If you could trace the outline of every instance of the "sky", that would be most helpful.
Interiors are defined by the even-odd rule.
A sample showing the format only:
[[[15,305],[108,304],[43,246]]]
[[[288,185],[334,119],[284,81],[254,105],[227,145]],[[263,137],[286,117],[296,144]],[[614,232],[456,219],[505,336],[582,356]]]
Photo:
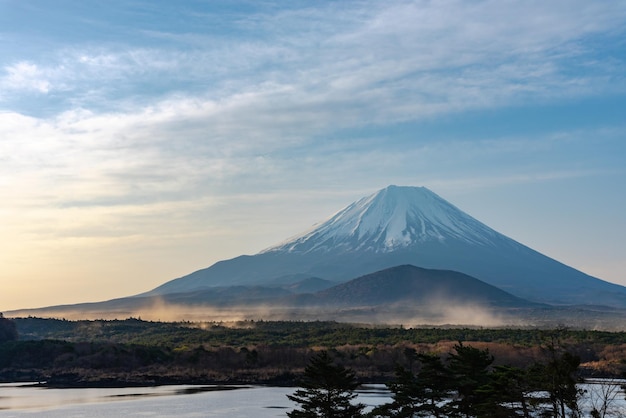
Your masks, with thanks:
[[[140,293],[224,259],[257,253],[322,221],[350,203],[391,184],[426,187],[490,227],[534,249],[593,276],[626,286],[626,2],[571,0],[384,1],[158,0],[0,0],[0,311],[109,299]]]

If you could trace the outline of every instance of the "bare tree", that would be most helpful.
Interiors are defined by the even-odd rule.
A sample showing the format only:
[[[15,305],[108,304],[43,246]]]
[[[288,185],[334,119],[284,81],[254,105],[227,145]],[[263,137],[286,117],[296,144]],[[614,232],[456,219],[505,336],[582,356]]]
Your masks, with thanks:
[[[605,418],[622,417],[626,416],[626,410],[618,404],[619,397],[623,394],[622,388],[620,385],[623,381],[612,379],[600,379],[600,380],[588,382],[587,392],[587,396],[591,410],[590,414],[594,418]]]

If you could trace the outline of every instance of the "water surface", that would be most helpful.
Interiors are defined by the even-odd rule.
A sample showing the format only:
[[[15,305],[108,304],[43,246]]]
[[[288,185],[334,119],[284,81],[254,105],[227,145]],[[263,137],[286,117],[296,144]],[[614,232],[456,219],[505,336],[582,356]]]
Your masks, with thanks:
[[[179,418],[196,417],[260,418],[283,417],[296,405],[285,396],[294,392],[295,388],[254,386],[206,386],[184,385],[137,388],[59,389],[46,388],[23,384],[0,384],[0,417],[44,416],[53,418],[106,417],[175,417]],[[382,385],[373,385],[359,392],[359,401],[371,406],[386,402],[390,398]]]

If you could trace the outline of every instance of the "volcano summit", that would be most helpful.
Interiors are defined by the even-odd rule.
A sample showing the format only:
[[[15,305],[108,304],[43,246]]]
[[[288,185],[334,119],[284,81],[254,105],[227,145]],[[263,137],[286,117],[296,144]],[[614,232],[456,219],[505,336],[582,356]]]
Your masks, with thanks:
[[[438,243],[449,242],[456,240],[477,245],[495,245],[499,234],[453,206],[426,188],[390,186],[372,195],[355,202],[339,212],[327,221],[308,232],[269,249],[264,252],[289,252],[293,253],[324,252],[363,252],[386,253]]]

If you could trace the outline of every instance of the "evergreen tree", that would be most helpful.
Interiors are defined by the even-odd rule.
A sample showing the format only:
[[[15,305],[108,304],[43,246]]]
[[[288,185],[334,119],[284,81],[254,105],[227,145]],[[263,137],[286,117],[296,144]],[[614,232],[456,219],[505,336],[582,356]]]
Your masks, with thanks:
[[[490,380],[488,367],[494,362],[494,357],[490,355],[488,350],[482,350],[469,346],[464,346],[461,342],[454,346],[455,352],[450,354],[449,364],[448,369],[451,375],[454,388],[457,393],[457,399],[450,403],[450,416],[475,417],[478,410],[478,405],[483,404],[487,399],[484,392],[478,390],[487,385]]]
[[[311,359],[305,370],[304,377],[300,388],[291,395],[286,395],[289,399],[299,404],[300,408],[287,413],[290,418],[355,418],[362,417],[363,404],[355,404],[351,402],[357,396],[354,392],[358,385],[354,372],[340,365],[336,365],[328,352],[322,351]]]
[[[413,372],[413,366],[416,360],[418,360],[419,356],[417,352],[414,348],[408,347],[407,346],[404,350],[404,355],[408,363],[408,368],[410,372]]]
[[[441,418],[446,417],[447,404],[451,394],[450,375],[439,356],[427,354],[415,354],[420,366],[418,374],[414,375],[411,371],[399,366],[396,370],[396,379],[387,385],[392,394],[392,402],[380,406],[374,409],[372,416],[401,418],[424,417],[430,417]]]
[[[503,365],[494,367],[493,372],[489,374],[489,383],[477,390],[483,400],[477,407],[477,415],[481,417],[504,418],[522,417],[526,418],[530,418],[533,410],[532,406],[529,401],[529,395],[537,390],[532,384],[527,370],[521,369],[515,367]]]
[[[576,417],[580,416],[580,412],[578,404],[583,392],[576,386],[579,381],[577,376],[577,372],[580,362],[580,358],[566,351],[558,355],[554,347],[549,347],[552,357],[550,361],[545,364],[536,364],[531,368],[531,372],[536,380],[534,384],[537,389],[546,392],[548,396],[546,403],[550,406],[543,408],[542,416],[556,418]]]
[[[446,417],[447,403],[450,397],[452,387],[450,373],[438,355],[420,354],[418,356],[421,366],[418,375],[418,379],[423,395],[423,403],[421,410],[424,416],[432,416],[436,418]]]
[[[395,373],[395,380],[386,385],[392,394],[392,402],[384,404],[373,409],[371,416],[378,417],[411,418],[415,416],[420,416],[419,413],[424,403],[424,395],[421,386],[413,373],[401,366],[397,366]]]

